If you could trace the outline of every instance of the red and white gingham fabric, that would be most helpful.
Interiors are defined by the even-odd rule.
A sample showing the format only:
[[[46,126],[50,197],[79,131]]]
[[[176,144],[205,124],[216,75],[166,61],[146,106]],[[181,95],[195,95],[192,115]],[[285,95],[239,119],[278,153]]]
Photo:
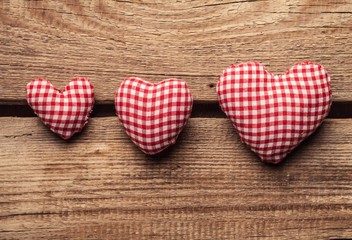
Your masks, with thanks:
[[[44,79],[36,79],[27,84],[26,88],[27,90],[27,102],[38,116],[50,129],[64,139],[68,139],[72,137],[75,132],[80,132],[88,121],[88,117],[92,110],[94,105],[94,90],[89,80],[85,78],[73,78],[62,92],[56,88],[48,81]]]
[[[137,146],[145,153],[150,155],[159,153],[169,146],[174,144],[178,136],[184,127],[191,114],[192,106],[193,101],[188,86],[184,81],[175,79],[166,79],[157,84],[151,83],[135,77],[131,77],[124,80],[116,93],[115,100],[115,104],[116,112],[128,135]]]
[[[330,77],[324,68],[320,65],[310,62],[298,63],[283,75],[273,75],[265,70],[264,66],[255,62],[250,62],[238,65],[232,65],[223,71],[219,78],[217,85],[217,92],[219,101],[222,109],[231,120],[241,139],[245,143],[251,148],[251,150],[258,154],[262,161],[272,163],[279,163],[289,153],[306,138],[313,133],[327,115],[329,111],[332,100],[330,85]]]

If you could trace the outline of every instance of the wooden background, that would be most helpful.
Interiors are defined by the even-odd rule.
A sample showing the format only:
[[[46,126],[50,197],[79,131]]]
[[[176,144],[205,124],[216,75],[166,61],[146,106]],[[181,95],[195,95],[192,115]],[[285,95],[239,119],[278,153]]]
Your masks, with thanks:
[[[263,0],[186,0],[158,1],[68,0],[63,1],[43,0],[1,0],[0,5],[0,222],[0,239],[241,239],[245,238],[276,239],[352,239],[352,2],[348,0],[279,0],[275,1]],[[331,72],[334,104],[330,116],[319,129],[280,164],[275,166],[264,164],[241,143],[230,122],[219,109],[215,89],[217,77],[229,64],[255,60],[266,65],[268,70],[278,74],[284,72],[297,62],[311,60],[323,65]],[[113,103],[114,93],[124,77],[139,76],[154,82],[171,77],[181,78],[188,82],[194,98],[194,113],[175,146],[155,157],[145,156],[128,139],[114,114]],[[42,76],[61,88],[73,77],[90,77],[96,91],[96,106],[93,116],[84,131],[66,143],[51,133],[34,115],[25,100],[25,84],[34,78]]]

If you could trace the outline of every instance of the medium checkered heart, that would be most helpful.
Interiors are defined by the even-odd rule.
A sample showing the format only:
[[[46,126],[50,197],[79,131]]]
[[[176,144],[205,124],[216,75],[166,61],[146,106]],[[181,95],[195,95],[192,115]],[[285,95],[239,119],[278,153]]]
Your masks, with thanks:
[[[217,92],[220,105],[222,109],[231,120],[242,141],[248,145],[252,151],[258,155],[263,162],[278,163],[289,154],[292,150],[317,129],[329,112],[332,101],[330,85],[330,78],[326,70],[320,65],[310,62],[298,63],[283,75],[273,75],[265,70],[264,66],[255,62],[250,62],[238,65],[232,65],[223,71],[219,78],[217,85]]]
[[[178,136],[184,127],[191,114],[192,106],[193,101],[188,86],[184,81],[175,79],[166,79],[157,84],[151,83],[138,78],[132,77],[124,80],[116,93],[115,100],[115,104],[116,112],[127,134],[138,147],[145,153],[150,155],[159,153],[171,145],[175,143]]]
[[[64,89],[63,91],[57,89],[48,81],[44,79],[36,79],[27,84],[26,88],[27,90],[27,101],[29,105],[43,122],[50,128],[50,130],[57,134],[64,139],[68,139],[72,137],[75,132],[80,132],[88,121],[88,118],[93,108],[94,102],[94,90],[89,80],[85,78],[73,78]]]

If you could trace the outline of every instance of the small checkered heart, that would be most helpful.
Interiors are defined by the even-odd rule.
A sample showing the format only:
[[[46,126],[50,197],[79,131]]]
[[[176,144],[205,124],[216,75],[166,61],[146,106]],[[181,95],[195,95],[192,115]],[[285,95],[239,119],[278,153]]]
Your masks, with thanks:
[[[283,75],[273,75],[265,70],[264,66],[258,63],[252,62],[237,65],[232,65],[224,70],[220,76],[217,85],[217,92],[219,101],[222,109],[231,120],[241,139],[245,143],[260,157],[263,162],[278,163],[298,145],[317,129],[329,112],[332,101],[330,85],[330,77],[324,68],[320,65],[310,62],[298,63]]]
[[[48,81],[44,79],[36,79],[27,84],[26,88],[27,90],[27,101],[29,105],[43,122],[50,128],[50,130],[57,134],[64,139],[68,139],[72,137],[75,132],[80,132],[88,121],[88,117],[92,110],[94,103],[94,90],[89,80],[85,78],[75,78],[70,81],[63,91],[57,89]]]
[[[184,127],[191,114],[193,100],[187,85],[184,81],[175,79],[166,79],[157,84],[150,83],[139,78],[132,77],[124,80],[116,93],[115,100],[115,104],[116,112],[127,134],[138,147],[145,153],[150,155],[159,153],[171,145],[175,143],[178,136]]]

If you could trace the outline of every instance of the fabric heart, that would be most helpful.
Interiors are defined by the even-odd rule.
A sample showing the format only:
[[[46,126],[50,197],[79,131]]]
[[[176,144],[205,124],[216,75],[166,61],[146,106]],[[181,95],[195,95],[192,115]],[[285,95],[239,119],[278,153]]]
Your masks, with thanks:
[[[44,79],[36,79],[27,84],[26,88],[27,92],[27,101],[29,105],[43,122],[54,132],[64,139],[68,139],[72,137],[75,132],[80,132],[88,121],[88,117],[93,108],[94,102],[94,89],[89,80],[85,78],[73,78],[64,89],[63,92],[57,89],[48,81]]]
[[[273,75],[265,70],[264,66],[255,62],[249,62],[237,66],[233,65],[224,70],[220,76],[217,85],[217,92],[219,101],[222,109],[231,120],[241,139],[245,143],[260,157],[263,162],[278,163],[298,145],[316,130],[328,114],[332,101],[330,85],[330,77],[324,68],[320,65],[310,62],[298,63],[283,75]]]
[[[166,79],[157,84],[151,83],[138,78],[131,77],[124,80],[116,93],[115,100],[115,104],[116,112],[127,134],[138,147],[145,153],[150,155],[159,153],[171,145],[175,143],[178,136],[184,127],[191,114],[193,100],[187,85],[184,81],[175,79]]]

